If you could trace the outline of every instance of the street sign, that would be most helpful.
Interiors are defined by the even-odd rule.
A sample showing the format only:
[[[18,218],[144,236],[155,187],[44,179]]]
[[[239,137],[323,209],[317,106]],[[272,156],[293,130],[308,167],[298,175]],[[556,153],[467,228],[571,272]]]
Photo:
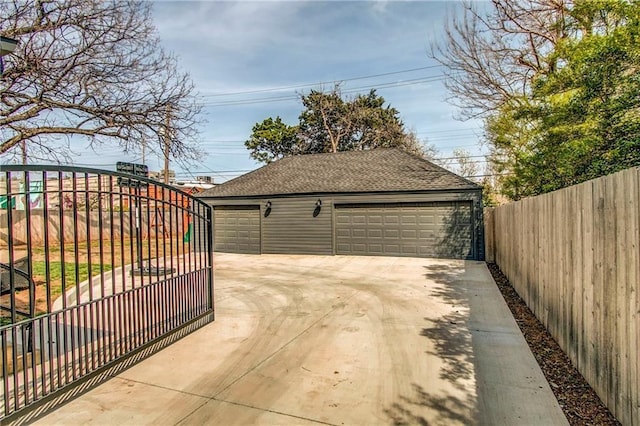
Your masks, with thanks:
[[[122,162],[117,162],[116,167],[116,171],[126,173],[132,174],[137,176],[141,176],[148,177],[148,166],[141,164]]]
[[[116,171],[133,175],[137,176],[148,177],[148,166],[141,164],[122,162],[117,162],[116,167]],[[137,188],[140,187],[144,187],[148,186],[148,183],[136,179],[132,179],[121,177],[117,177],[117,184],[120,186]]]

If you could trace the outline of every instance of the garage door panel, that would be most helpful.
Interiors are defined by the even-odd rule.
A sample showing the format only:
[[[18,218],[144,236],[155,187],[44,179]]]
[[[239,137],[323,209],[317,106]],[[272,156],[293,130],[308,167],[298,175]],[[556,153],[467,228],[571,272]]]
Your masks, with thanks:
[[[354,206],[336,206],[335,214],[336,232],[336,254],[353,254],[436,257],[468,259],[472,257],[472,227],[471,202],[430,202],[426,203],[371,205],[361,204]]]
[[[417,230],[407,229],[403,229],[401,232],[401,236],[403,240],[406,239],[417,239]]]
[[[398,229],[385,229],[383,230],[384,238],[387,239],[396,239],[400,238],[400,230]]]
[[[368,224],[372,225],[381,224],[383,223],[383,216],[379,214],[374,214],[367,217],[368,221],[367,219]]]
[[[338,239],[343,238],[348,238],[351,236],[351,232],[350,229],[336,229],[336,236]]]
[[[418,224],[421,225],[427,225],[434,224],[436,220],[435,215],[431,214],[427,214],[423,215],[418,216]]]
[[[380,255],[384,254],[383,244],[377,244],[373,243],[375,244],[369,244],[368,247],[369,252],[375,254],[380,254]]]
[[[422,240],[424,240],[433,239],[435,235],[434,231],[432,229],[426,230],[422,229],[418,231],[418,238]]]
[[[366,251],[366,245],[363,243],[352,243],[352,245],[351,245],[353,249],[356,253],[365,253]]]
[[[418,250],[417,251],[417,246],[413,245],[402,245],[402,254],[407,255],[413,255],[417,254]]]
[[[385,243],[384,248],[385,253],[393,254],[397,255],[401,253],[399,244],[386,244]]]
[[[367,237],[370,239],[381,239],[383,236],[382,230],[380,229],[368,229],[367,232]]]
[[[385,216],[383,221],[385,225],[396,225],[400,222],[400,218],[396,214],[392,214],[392,213]]]
[[[366,224],[366,216],[362,215],[356,215],[351,218],[351,224]]]
[[[417,223],[417,219],[415,214],[411,215],[403,215],[401,218],[401,222],[399,222],[403,225],[414,225]]]
[[[351,230],[351,237],[354,238],[366,238],[366,233],[367,233],[366,229],[360,228],[355,228]]]
[[[351,251],[351,244],[349,243],[337,243],[336,246],[336,251],[339,253],[346,253]]]
[[[471,219],[471,214],[465,214],[463,215],[457,215],[456,218],[456,223],[461,224],[471,224],[472,220]]]
[[[347,216],[339,216],[341,217],[336,217],[336,224],[350,224],[351,220],[351,218]]]

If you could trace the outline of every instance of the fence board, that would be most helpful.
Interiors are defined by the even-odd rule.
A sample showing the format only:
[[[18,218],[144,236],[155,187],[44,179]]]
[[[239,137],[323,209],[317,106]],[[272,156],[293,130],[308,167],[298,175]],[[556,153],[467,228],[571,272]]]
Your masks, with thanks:
[[[615,308],[613,312],[615,318],[612,333],[615,338],[614,347],[623,347],[626,342],[626,331],[628,327],[627,310],[624,308],[627,296],[626,287],[628,280],[626,261],[628,247],[625,236],[626,230],[624,224],[628,222],[627,207],[627,200],[625,196],[624,175],[618,174],[612,176],[614,189],[616,234],[614,250],[617,264],[615,270],[616,279],[614,283],[616,288]],[[629,398],[628,388],[623,382],[623,378],[615,375],[611,375],[614,379],[613,384],[618,411],[626,409],[625,405]],[[614,353],[614,371],[629,371],[628,361],[629,353],[625,351]]]
[[[627,307],[627,320],[628,326],[626,338],[627,342],[636,342],[636,348],[629,346],[629,375],[632,379],[628,382],[629,394],[629,402],[630,424],[640,424],[640,352],[639,348],[640,342],[640,296],[639,292],[640,276],[640,261],[627,263],[628,281],[630,285],[626,287],[627,298],[630,302]],[[634,173],[625,174],[625,188],[629,189],[626,194],[628,201],[627,207],[629,215],[628,230],[626,234],[628,251],[632,259],[640,260],[640,168]]]
[[[614,348],[615,339],[613,338],[611,325],[614,320],[612,316],[612,307],[615,303],[615,272],[613,268],[615,261],[615,250],[616,214],[613,196],[614,189],[613,178],[598,181],[603,186],[602,193],[604,201],[604,234],[602,240],[603,245],[602,274],[602,318],[601,347],[603,363],[600,372],[602,381],[600,385],[603,393],[610,395],[608,403],[612,412],[616,409],[615,387],[613,381],[612,374],[614,366],[613,351],[604,351],[605,347]]]
[[[640,279],[640,169],[634,168],[559,191],[492,209],[485,224],[490,243],[486,258],[495,260],[517,291],[561,346],[579,370],[622,424],[639,424],[640,378],[640,329],[638,283]]]

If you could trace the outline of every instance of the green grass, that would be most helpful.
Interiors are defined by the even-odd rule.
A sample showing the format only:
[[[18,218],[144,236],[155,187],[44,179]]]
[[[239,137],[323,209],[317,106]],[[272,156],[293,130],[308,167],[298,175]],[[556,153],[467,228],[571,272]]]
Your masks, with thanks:
[[[50,299],[54,300],[62,294],[62,273],[63,269],[62,262],[58,261],[53,261],[49,263],[49,284],[46,283],[46,262],[41,260],[34,260],[32,263],[32,276],[36,284],[36,303],[35,310],[38,315],[48,313],[46,291],[48,290],[50,294]],[[65,290],[69,290],[77,285],[76,276],[76,268],[77,266],[79,282],[85,282],[89,277],[89,265],[86,263],[77,263],[65,262],[64,267],[64,286]],[[0,326],[4,326],[12,323],[11,319],[6,312],[0,310]],[[91,264],[91,275],[95,277],[101,273],[101,264]],[[23,302],[22,306],[19,301],[17,308],[26,312],[29,310],[29,305],[24,298],[20,298]],[[105,272],[112,270],[112,265],[105,263],[102,267],[102,271]]]
[[[81,283],[89,278],[89,265],[86,263],[79,264],[67,262],[64,265],[65,281],[67,286],[78,284],[75,282],[76,276],[76,266],[77,264],[79,280]],[[49,267],[50,281],[62,280],[62,262],[50,262]],[[42,261],[34,261],[32,264],[32,272],[34,276],[38,276],[44,279],[46,278],[46,262]],[[101,268],[100,264],[91,264],[91,270],[93,276],[100,274]],[[101,269],[105,272],[111,270],[111,265],[107,264],[103,264]]]
[[[83,282],[89,278],[89,265],[85,263],[76,264],[76,263],[65,262],[64,266],[65,282],[65,288],[68,289],[73,287],[77,284],[76,279],[76,265],[78,270],[79,282]],[[50,262],[49,267],[51,296],[56,297],[62,293],[62,262]],[[32,266],[32,273],[37,282],[44,282],[46,279],[46,262],[42,261],[33,261]],[[101,272],[101,266],[98,264],[91,264],[91,276],[98,276]],[[108,264],[102,264],[102,271],[106,272],[111,270],[112,266]]]

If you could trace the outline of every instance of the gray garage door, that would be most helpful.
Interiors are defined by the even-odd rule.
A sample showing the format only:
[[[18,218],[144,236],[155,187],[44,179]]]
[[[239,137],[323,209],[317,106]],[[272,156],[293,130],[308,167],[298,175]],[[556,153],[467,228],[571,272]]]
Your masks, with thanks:
[[[214,209],[214,247],[215,251],[234,253],[239,253],[260,254],[260,213],[259,206],[216,206]]]
[[[471,202],[434,202],[430,203],[364,204],[335,205],[335,214],[336,250],[337,254],[429,257],[468,259],[473,258]]]

